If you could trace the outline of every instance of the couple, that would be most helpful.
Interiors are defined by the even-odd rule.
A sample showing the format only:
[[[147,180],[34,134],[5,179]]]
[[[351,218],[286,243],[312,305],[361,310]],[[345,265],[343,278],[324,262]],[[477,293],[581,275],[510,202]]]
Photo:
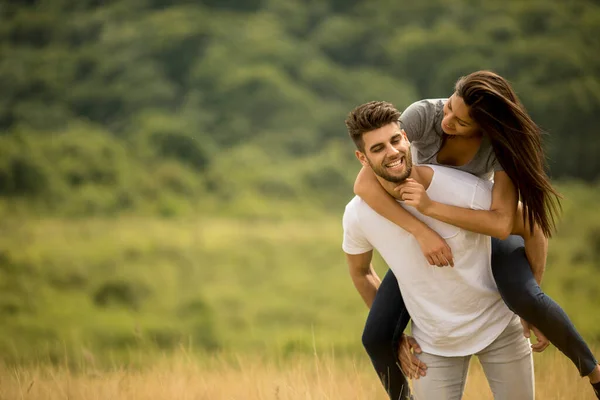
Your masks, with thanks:
[[[363,334],[363,343],[391,399],[411,399],[406,376],[419,378],[412,382],[417,400],[461,399],[470,357],[477,354],[496,399],[534,399],[534,381],[531,349],[541,352],[548,344],[548,339],[572,360],[582,376],[588,376],[599,399],[600,370],[593,355],[562,309],[539,288],[544,269],[548,237],[552,232],[558,197],[545,173],[539,129],[527,114],[507,81],[492,72],[479,71],[460,79],[450,99],[420,101],[408,107],[402,115],[388,102],[371,102],[353,109],[345,123],[357,148],[356,155],[364,167],[355,184],[357,196],[347,205],[344,217],[344,248],[354,284],[371,310]],[[382,283],[371,267],[372,249],[379,252],[390,268]],[[410,317],[414,338],[402,335]],[[531,328],[539,341],[530,347],[528,340]]]

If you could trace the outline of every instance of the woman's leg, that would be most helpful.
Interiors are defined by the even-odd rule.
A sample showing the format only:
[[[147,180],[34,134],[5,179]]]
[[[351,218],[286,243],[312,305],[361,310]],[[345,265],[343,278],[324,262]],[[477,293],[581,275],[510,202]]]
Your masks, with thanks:
[[[518,315],[541,330],[550,341],[574,363],[582,376],[587,376],[596,368],[597,362],[591,351],[566,314],[561,307],[543,292],[535,280],[525,254],[523,239],[519,236],[511,236],[505,240],[492,239],[492,271],[499,291],[507,306]]]
[[[363,332],[362,341],[375,369],[391,399],[396,400],[410,399],[410,387],[398,364],[397,350],[400,337],[410,319],[400,292],[396,278],[389,269],[383,280],[372,305]]]

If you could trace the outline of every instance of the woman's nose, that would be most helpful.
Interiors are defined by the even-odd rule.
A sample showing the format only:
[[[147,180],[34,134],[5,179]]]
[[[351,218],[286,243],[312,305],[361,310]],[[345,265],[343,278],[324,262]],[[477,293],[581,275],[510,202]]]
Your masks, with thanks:
[[[453,128],[452,119],[452,118],[451,114],[448,114],[445,118],[444,116],[442,123],[451,128]]]

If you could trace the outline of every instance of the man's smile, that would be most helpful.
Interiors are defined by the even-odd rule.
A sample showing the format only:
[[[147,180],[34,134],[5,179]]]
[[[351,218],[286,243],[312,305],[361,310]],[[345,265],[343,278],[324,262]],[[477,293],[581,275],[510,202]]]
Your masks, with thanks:
[[[402,156],[396,160],[393,161],[386,164],[385,165],[386,168],[395,170],[400,169],[404,166],[405,162],[405,156]]]

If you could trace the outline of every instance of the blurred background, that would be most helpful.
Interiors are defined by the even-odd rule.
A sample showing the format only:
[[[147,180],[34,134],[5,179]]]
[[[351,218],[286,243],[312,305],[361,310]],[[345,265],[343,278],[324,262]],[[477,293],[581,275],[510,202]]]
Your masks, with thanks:
[[[341,354],[362,354],[360,338],[367,310],[348,277],[341,246],[341,217],[359,167],[343,122],[351,108],[369,100],[387,100],[401,109],[422,98],[448,97],[460,75],[489,68],[509,79],[536,122],[543,127],[551,175],[566,199],[558,233],[551,241],[544,289],[564,307],[588,342],[600,343],[600,198],[600,2],[591,0],[552,1],[447,0],[411,1],[375,0],[2,0],[0,6],[0,357],[6,362],[78,360],[91,354],[99,362],[132,361],[140,354],[164,353],[182,347],[204,354],[254,352],[279,356],[325,349]],[[387,269],[377,260],[380,276]]]

